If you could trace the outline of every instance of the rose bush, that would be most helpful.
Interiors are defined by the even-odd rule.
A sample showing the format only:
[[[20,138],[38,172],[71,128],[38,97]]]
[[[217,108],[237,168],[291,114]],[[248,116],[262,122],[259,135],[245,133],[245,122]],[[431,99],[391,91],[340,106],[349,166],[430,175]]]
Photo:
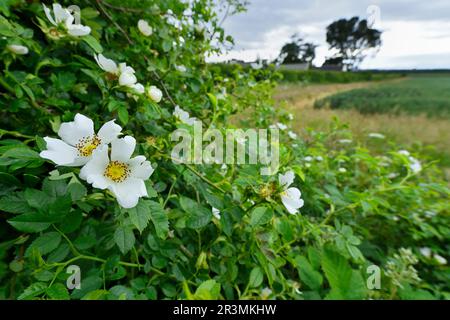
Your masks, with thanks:
[[[422,159],[419,149],[405,153],[403,148],[383,139],[354,143],[348,130],[337,122],[328,132],[293,133],[295,119],[281,109],[274,107],[270,96],[279,76],[268,66],[222,68],[205,63],[205,56],[218,52],[233,42],[221,27],[221,15],[245,10],[242,2],[235,0],[218,3],[212,0],[60,1],[59,5],[45,1],[11,0],[0,4],[0,53],[1,57],[0,110],[0,299],[357,299],[378,298],[383,299],[450,298],[447,260],[450,254],[449,189],[433,159]],[[258,165],[191,165],[171,162],[171,133],[178,128],[190,129],[196,118],[206,127],[230,128],[229,117],[250,108],[253,117],[243,127],[266,128],[275,126],[281,130],[279,171],[272,176],[261,176]],[[67,288],[68,266],[77,265],[81,271],[80,288]],[[373,280],[377,266],[380,270],[380,287]]]

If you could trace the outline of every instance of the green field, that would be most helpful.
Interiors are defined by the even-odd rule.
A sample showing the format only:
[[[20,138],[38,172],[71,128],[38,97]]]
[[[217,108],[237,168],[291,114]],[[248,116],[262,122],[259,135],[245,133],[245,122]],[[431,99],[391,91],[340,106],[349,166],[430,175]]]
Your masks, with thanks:
[[[399,78],[405,75],[400,73],[388,72],[373,72],[369,71],[351,72],[332,71],[316,70],[296,71],[298,70],[284,70],[282,69],[277,71],[282,75],[281,83],[294,83],[317,84],[324,84],[347,83],[371,81],[378,81]]]
[[[361,88],[335,94],[316,101],[315,106],[317,108],[328,106],[332,109],[355,109],[364,114],[386,113],[393,114],[413,114],[411,115],[425,114],[431,117],[450,118],[450,74],[442,74],[440,75],[413,75],[402,81],[381,84],[367,88]]]

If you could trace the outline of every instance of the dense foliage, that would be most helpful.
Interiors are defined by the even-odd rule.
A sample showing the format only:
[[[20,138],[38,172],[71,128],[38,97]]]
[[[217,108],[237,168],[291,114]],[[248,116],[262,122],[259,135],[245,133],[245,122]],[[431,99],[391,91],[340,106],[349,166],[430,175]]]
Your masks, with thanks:
[[[256,165],[186,165],[173,163],[169,156],[174,145],[169,134],[178,127],[190,128],[172,115],[178,105],[203,122],[203,126],[227,129],[228,117],[251,106],[254,116],[248,126],[265,129],[278,121],[280,129],[293,124],[289,114],[272,106],[271,95],[277,77],[270,70],[237,68],[226,73],[205,63],[205,55],[215,52],[231,41],[220,27],[219,9],[213,0],[79,1],[60,1],[64,7],[75,4],[81,8],[81,24],[92,29],[89,35],[73,36],[65,26],[51,26],[40,1],[11,0],[0,4],[1,65],[0,92],[1,117],[0,166],[0,299],[271,299],[380,299],[450,298],[449,272],[445,257],[449,257],[449,189],[431,160],[399,150],[397,146],[387,143],[375,153],[366,146],[351,144],[349,132],[339,123],[328,132],[310,132],[302,139],[285,130],[281,133],[279,173],[296,172],[294,185],[301,189],[305,205],[297,215],[289,214],[281,202],[278,175],[262,176]],[[121,208],[112,193],[95,188],[80,178],[80,168],[59,166],[40,157],[39,152],[46,149],[45,136],[55,137],[62,123],[72,121],[78,112],[94,120],[97,129],[106,122],[116,118],[124,132],[137,139],[137,154],[144,155],[152,164],[154,172],[146,183],[147,197],[141,199],[135,208]],[[136,88],[120,85],[99,67],[93,55],[101,52],[106,57],[133,67],[137,80],[146,87],[143,95]],[[81,268],[81,288],[70,290],[65,286],[72,264]],[[381,284],[375,288],[366,285],[375,264],[381,271]],[[146,90],[151,84],[161,89],[164,97],[160,102]],[[230,0],[224,4],[234,13],[243,9],[238,1]],[[151,28],[138,28],[138,19],[145,19]]]

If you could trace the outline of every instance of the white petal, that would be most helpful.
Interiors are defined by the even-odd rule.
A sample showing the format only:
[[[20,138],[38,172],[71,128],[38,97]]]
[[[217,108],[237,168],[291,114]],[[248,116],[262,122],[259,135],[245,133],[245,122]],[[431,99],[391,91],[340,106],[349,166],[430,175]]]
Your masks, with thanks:
[[[81,179],[85,180],[91,184],[97,183],[93,186],[99,188],[101,187],[96,185],[102,184],[98,180],[98,175],[103,175],[106,168],[109,163],[108,152],[108,147],[109,146],[105,145],[96,149],[93,153],[89,161],[82,168],[79,175]],[[107,188],[105,187],[100,189]]]
[[[221,219],[220,210],[214,207],[212,207],[212,213],[215,218],[219,220]]]
[[[76,36],[74,37],[80,36],[84,36],[90,34],[91,30],[92,29],[88,26],[78,25],[70,25],[68,28],[68,33],[72,36]]]
[[[143,94],[145,91],[145,89],[143,85],[139,83],[137,83],[133,85],[132,88],[133,89],[139,94]]]
[[[121,126],[115,123],[115,120],[111,120],[103,125],[98,132],[97,136],[101,139],[102,144],[107,144],[116,139],[121,132],[122,129]]]
[[[121,74],[119,78],[119,84],[122,86],[130,86],[134,85],[137,81],[137,80],[136,76],[132,73],[128,72],[121,73]]]
[[[53,18],[51,14],[51,13],[50,9],[43,4],[43,8],[46,16],[51,23],[56,26],[57,24],[55,20]]]
[[[146,180],[149,178],[154,171],[149,161],[146,161],[146,158],[143,156],[138,156],[136,157],[131,159],[129,162],[130,167],[131,171],[131,176],[141,179]]]
[[[109,59],[105,57],[101,54],[97,54],[99,55],[94,55],[94,57],[101,69],[109,73],[116,74],[117,74],[119,70],[116,63],[111,59]]]
[[[68,165],[75,164],[77,157],[78,152],[77,149],[69,145],[65,142],[59,139],[50,138],[49,136],[44,138],[47,144],[47,150],[42,151],[40,154],[41,157],[52,161],[58,165]]]
[[[141,19],[141,20],[138,21],[138,28],[142,34],[146,36],[150,36],[152,33],[152,29],[149,25],[147,21]]]
[[[161,101],[162,97],[162,91],[158,88],[154,86],[150,86],[150,87],[148,90],[148,95],[154,102],[158,103]]]
[[[118,139],[115,140],[111,142],[111,160],[126,163],[130,160],[131,156],[134,151],[136,145],[136,141],[133,137],[129,136],[125,136],[125,137]]]
[[[109,189],[116,197],[119,204],[124,208],[132,208],[136,206],[138,202],[140,197],[147,196],[147,191],[143,180],[134,178],[127,178],[124,182],[112,184]]]
[[[119,69],[120,73],[129,73],[134,74],[135,72],[135,70],[131,67],[126,65],[126,63],[120,63],[119,65]]]
[[[283,176],[283,174],[279,174],[279,184],[285,188],[289,187],[294,181],[295,176],[293,171],[289,170],[291,171],[287,171]]]
[[[70,14],[65,18],[64,23],[66,25],[66,29],[67,27],[69,30],[72,25],[74,21],[74,17]]]
[[[81,114],[77,114],[73,122],[62,123],[58,132],[58,135],[66,142],[73,146],[74,146],[84,137],[89,137],[94,135],[94,125],[92,120]]]
[[[281,199],[283,204],[291,215],[297,213],[299,208],[303,207],[304,203],[304,202],[301,198],[301,193],[299,189],[295,188],[290,188],[281,194]]]
[[[28,54],[29,50],[26,46],[18,45],[8,45],[7,48],[10,51],[16,54],[20,55],[24,55]]]
[[[70,12],[62,7],[60,4],[56,3],[54,3],[53,6],[53,10],[56,24],[63,22],[71,16]]]

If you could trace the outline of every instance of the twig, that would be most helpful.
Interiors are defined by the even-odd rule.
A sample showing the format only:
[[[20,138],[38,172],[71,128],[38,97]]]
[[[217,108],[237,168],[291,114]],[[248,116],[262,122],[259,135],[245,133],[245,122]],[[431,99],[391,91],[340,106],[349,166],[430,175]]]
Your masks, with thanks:
[[[99,8],[102,12],[116,27],[125,37],[130,45],[133,45],[134,43],[131,39],[127,33],[111,16],[102,5],[102,0],[96,0],[97,4]]]

